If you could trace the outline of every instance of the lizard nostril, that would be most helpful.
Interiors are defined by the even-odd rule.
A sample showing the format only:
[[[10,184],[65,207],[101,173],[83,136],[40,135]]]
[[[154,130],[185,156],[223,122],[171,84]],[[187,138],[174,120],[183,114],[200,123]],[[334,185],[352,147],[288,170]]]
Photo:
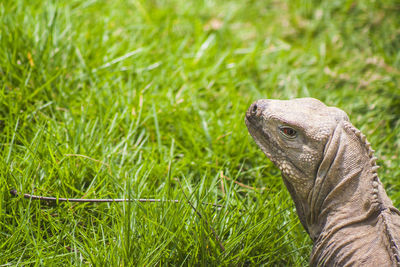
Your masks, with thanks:
[[[252,113],[256,113],[258,108],[257,104],[253,104],[252,111]]]

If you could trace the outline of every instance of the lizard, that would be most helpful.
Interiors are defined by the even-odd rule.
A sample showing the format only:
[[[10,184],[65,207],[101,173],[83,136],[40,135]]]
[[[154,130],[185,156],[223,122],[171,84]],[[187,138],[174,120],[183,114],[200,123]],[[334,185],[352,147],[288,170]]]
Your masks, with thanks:
[[[260,99],[250,105],[246,113],[245,120],[249,133],[264,153],[280,170],[283,181],[293,200],[300,221],[313,243],[309,262],[311,266],[400,266],[400,212],[393,205],[378,177],[376,159],[373,150],[365,135],[350,122],[347,114],[341,109],[328,106],[315,98],[300,98],[289,100]]]

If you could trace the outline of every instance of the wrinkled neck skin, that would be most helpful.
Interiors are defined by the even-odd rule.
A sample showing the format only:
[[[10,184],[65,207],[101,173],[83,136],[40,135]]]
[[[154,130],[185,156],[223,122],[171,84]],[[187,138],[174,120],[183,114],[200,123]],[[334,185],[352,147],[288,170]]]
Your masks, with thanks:
[[[307,201],[310,208],[310,212],[306,218],[310,236],[314,242],[317,240],[323,228],[329,228],[331,223],[337,224],[342,221],[348,222],[354,219],[357,214],[365,214],[371,207],[373,174],[369,157],[365,148],[354,133],[344,128],[343,124],[339,124],[332,135],[325,148],[324,157],[317,172],[313,187],[308,197]]]
[[[363,233],[363,225],[376,224],[381,211],[394,206],[386,194],[373,169],[374,164],[371,164],[367,149],[360,139],[351,129],[340,123],[336,128],[325,148],[324,156],[316,174],[314,185],[308,196],[307,200],[302,202],[294,198],[300,219],[314,243],[313,252],[311,256],[311,265],[321,265],[321,257],[342,258],[350,257],[341,255],[348,253],[353,241],[361,243],[362,238],[355,234],[352,239],[348,239],[349,233],[358,232]],[[373,184],[374,180],[378,182],[378,190],[377,197],[373,197],[374,192]],[[382,229],[375,229],[370,235],[382,236]],[[361,228],[354,231],[355,226]],[[330,257],[326,252],[329,251]]]

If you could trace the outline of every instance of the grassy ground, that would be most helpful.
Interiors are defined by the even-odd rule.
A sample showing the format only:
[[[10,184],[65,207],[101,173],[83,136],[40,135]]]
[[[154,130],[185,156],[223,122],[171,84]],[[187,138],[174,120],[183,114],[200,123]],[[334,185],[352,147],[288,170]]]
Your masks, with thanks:
[[[0,1],[0,265],[110,265],[114,266],[167,264],[180,265],[249,265],[306,266],[312,244],[299,223],[291,200],[280,178],[279,172],[263,155],[249,136],[243,121],[245,111],[251,102],[259,98],[287,98],[311,96],[346,110],[354,124],[366,134],[375,149],[381,166],[380,176],[396,206],[400,206],[400,18],[398,1],[185,1],[181,0],[117,1],[30,1]],[[70,204],[51,205],[12,197],[9,192],[13,187],[22,192],[62,197],[109,198],[146,198],[179,199],[182,203]],[[204,201],[223,204],[221,211],[200,203]],[[202,215],[201,220],[185,200],[185,194]],[[216,240],[210,227],[214,228],[225,251]],[[247,189],[234,181],[253,187]]]

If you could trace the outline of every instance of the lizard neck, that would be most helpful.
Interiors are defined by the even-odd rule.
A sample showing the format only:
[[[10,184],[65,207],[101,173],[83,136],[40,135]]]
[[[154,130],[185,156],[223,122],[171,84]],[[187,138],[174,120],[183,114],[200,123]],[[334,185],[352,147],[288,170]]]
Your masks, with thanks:
[[[314,243],[311,261],[312,265],[319,265],[321,259],[325,259],[328,265],[347,261],[349,259],[362,259],[367,262],[372,260],[371,251],[378,256],[373,259],[375,266],[388,264],[384,259],[390,258],[393,263],[400,266],[400,240],[398,236],[400,213],[393,205],[379,180],[377,173],[376,159],[373,155],[373,151],[363,134],[348,122],[343,122],[335,130],[324,151],[324,157],[317,172],[314,186],[309,195],[308,202],[310,209],[306,219],[309,233]]]
[[[392,204],[378,178],[377,173],[376,159],[373,155],[373,151],[363,134],[348,122],[342,122],[335,130],[324,151],[324,157],[317,172],[314,186],[310,193],[307,201],[310,208],[310,211],[306,219],[310,236],[314,242],[319,238],[320,234],[341,225],[348,225],[363,221],[373,214],[392,206]]]

